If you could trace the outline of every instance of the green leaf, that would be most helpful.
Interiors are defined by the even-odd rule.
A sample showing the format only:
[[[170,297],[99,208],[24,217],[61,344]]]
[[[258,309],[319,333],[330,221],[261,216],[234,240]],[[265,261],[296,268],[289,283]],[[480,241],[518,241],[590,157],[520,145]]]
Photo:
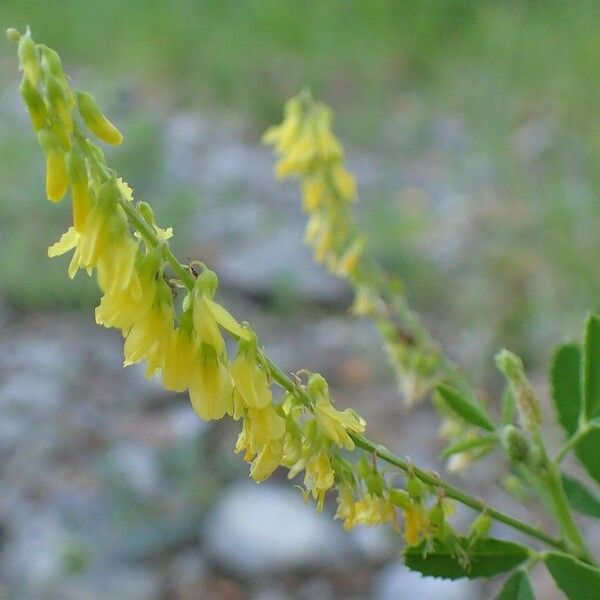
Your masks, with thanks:
[[[528,578],[526,572],[522,570],[518,570],[508,579],[496,599],[497,600],[536,600]]]
[[[600,317],[591,314],[587,321],[584,342],[583,373],[583,398],[585,414],[589,420],[600,417]]]
[[[425,542],[416,547],[410,548],[405,552],[405,564],[411,569],[419,572],[426,576],[432,576],[453,579],[465,577],[469,578],[488,577],[514,569],[529,558],[529,551],[527,547],[510,542],[490,538],[486,538],[476,543],[468,552],[468,565],[452,548],[435,539],[433,545],[433,550],[425,555]],[[463,548],[468,547],[468,540],[460,537],[460,543]]]
[[[437,386],[437,391],[450,408],[466,421],[489,431],[494,431],[495,429],[493,422],[482,406],[467,398],[454,388],[446,384],[441,384]]]
[[[555,354],[551,369],[551,378],[552,394],[559,421],[569,437],[577,430],[581,401],[581,350],[577,344],[567,344],[560,347]],[[587,436],[580,441],[575,450],[577,457],[594,480],[600,483],[600,461],[596,459],[600,453],[600,430],[594,428]]]
[[[497,436],[493,433],[484,435],[460,440],[446,447],[442,452],[442,457],[447,458],[456,453],[470,450],[477,449],[485,453],[491,450],[498,440]]]
[[[570,505],[574,509],[583,514],[597,518],[600,518],[600,499],[596,496],[582,483],[576,479],[562,473],[562,483]]]
[[[569,436],[576,431],[578,424],[581,400],[581,378],[580,374],[581,352],[579,345],[573,343],[560,346],[554,356],[551,368],[551,382],[553,399],[559,420]]]
[[[600,597],[600,570],[590,566],[580,561],[569,555],[557,552],[549,552],[544,559],[546,565],[552,576],[557,584],[570,600],[579,600],[596,599]]]
[[[590,476],[600,484],[600,461],[598,457],[600,453],[600,430],[594,428],[577,446],[575,451],[578,458],[585,468]]]

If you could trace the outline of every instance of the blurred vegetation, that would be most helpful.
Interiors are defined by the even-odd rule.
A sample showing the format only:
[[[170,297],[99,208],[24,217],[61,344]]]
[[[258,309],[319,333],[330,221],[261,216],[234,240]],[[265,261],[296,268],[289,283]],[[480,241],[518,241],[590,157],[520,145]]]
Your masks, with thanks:
[[[419,301],[435,311],[430,300],[449,287],[456,301],[449,309],[459,323],[475,326],[490,319],[516,349],[527,353],[528,339],[578,331],[583,310],[600,308],[598,267],[600,203],[600,122],[597,112],[600,84],[597,57],[600,53],[600,3],[592,1],[506,2],[411,2],[352,0],[246,0],[107,2],[3,0],[0,10],[2,26],[32,27],[36,38],[60,49],[64,62],[84,80],[93,76],[95,91],[101,89],[128,122],[129,142],[117,159],[130,178],[153,198],[173,192],[161,174],[160,122],[150,101],[135,109],[120,90],[134,90],[138,97],[154,97],[160,106],[244,114],[257,132],[279,118],[282,102],[306,84],[336,109],[339,133],[351,147],[370,149],[386,157],[389,174],[379,196],[370,199],[362,214],[378,253],[390,267],[402,273]],[[30,240],[43,253],[47,241],[41,231],[57,215],[39,204],[42,164],[28,159],[34,145],[18,125],[3,117],[0,144],[0,213],[4,260],[0,270],[5,293],[19,305],[78,303],[80,290],[57,275],[65,267],[44,262],[34,277],[23,277],[23,259],[29,261],[26,270],[38,269],[39,254],[24,251]],[[462,255],[459,266],[441,274],[427,253],[414,253],[433,230],[427,219],[441,219],[434,227],[443,231],[445,214],[430,210],[436,189],[424,189],[425,201],[407,206],[401,172],[406,161],[431,160],[432,148],[443,157],[449,189],[464,196],[470,211],[482,211],[476,238],[485,242]],[[442,120],[465,127],[466,143],[437,143],[435,126]],[[2,54],[3,81],[12,81],[5,94],[16,93],[13,48]],[[31,210],[32,217],[24,221],[21,212]],[[175,191],[189,200],[188,190]],[[188,204],[178,221],[184,223]]]

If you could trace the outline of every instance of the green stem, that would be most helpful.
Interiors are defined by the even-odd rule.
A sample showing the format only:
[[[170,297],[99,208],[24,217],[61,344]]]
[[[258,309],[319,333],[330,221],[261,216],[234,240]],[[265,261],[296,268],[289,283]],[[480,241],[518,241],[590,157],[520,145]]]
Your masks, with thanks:
[[[547,460],[546,469],[546,473],[542,476],[542,480],[546,483],[546,488],[553,506],[555,515],[559,524],[564,537],[574,554],[590,564],[595,565],[596,561],[590,552],[574,518],[565,492],[561,480],[560,471],[557,465]]]
[[[556,464],[560,464],[569,451],[576,447],[580,442],[581,440],[585,438],[592,429],[591,425],[586,422],[581,424],[580,424],[577,430],[567,442],[563,446],[555,457],[553,462]]]
[[[375,443],[360,435],[350,434],[357,446],[371,453],[375,453],[382,460],[406,472],[410,470],[425,484],[443,489],[447,496],[479,512],[486,511],[492,518],[562,551],[567,549],[563,541],[555,538],[500,511],[489,507],[486,503],[475,498],[444,481],[438,476],[420,469],[393,454],[383,446]],[[312,403],[305,391],[294,382],[291,378],[263,353],[263,358],[274,381],[287,391],[296,395],[308,408],[312,410]],[[124,199],[121,203],[133,226],[154,246],[161,244],[154,231],[147,223],[131,203]],[[181,264],[171,251],[168,245],[163,244],[163,255],[170,266],[188,289],[193,288],[195,281],[193,275]]]

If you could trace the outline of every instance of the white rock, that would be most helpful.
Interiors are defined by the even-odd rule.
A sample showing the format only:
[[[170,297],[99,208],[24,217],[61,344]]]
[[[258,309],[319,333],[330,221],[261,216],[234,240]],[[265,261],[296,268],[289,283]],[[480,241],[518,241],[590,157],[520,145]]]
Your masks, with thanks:
[[[310,567],[336,567],[348,556],[347,544],[342,537],[343,533],[330,518],[315,511],[313,507],[306,506],[298,492],[288,488],[282,488],[270,483],[256,484],[251,481],[231,485],[218,500],[205,525],[204,536],[205,547],[211,556],[223,567],[245,575],[256,575],[269,572]]]
[[[431,577],[424,577],[420,574],[410,570],[399,560],[388,565],[379,572],[374,583],[374,599],[380,600],[482,600],[482,591],[478,583],[467,579],[449,580]]]

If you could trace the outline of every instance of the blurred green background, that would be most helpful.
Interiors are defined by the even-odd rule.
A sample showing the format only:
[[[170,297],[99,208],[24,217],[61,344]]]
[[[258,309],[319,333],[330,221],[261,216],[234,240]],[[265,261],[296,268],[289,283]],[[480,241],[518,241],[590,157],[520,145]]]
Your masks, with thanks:
[[[450,350],[484,386],[493,381],[491,356],[503,345],[521,353],[534,374],[544,368],[553,343],[578,335],[586,310],[600,310],[600,121],[597,108],[600,101],[600,4],[591,0],[536,2],[339,0],[57,1],[3,0],[0,6],[1,27],[31,28],[35,39],[58,50],[75,86],[93,92],[126,136],[124,147],[109,151],[109,159],[136,189],[136,196],[154,202],[160,222],[175,226],[178,253],[217,260],[244,235],[249,247],[261,247],[277,235],[286,239],[290,221],[300,227],[295,188],[272,182],[270,153],[259,146],[263,130],[280,119],[283,102],[305,85],[334,109],[336,131],[348,149],[349,164],[359,176],[359,218],[379,259],[404,280],[411,302]],[[43,199],[43,160],[19,102],[15,47],[4,41],[0,46],[0,235],[0,301],[11,324],[31,315],[89,312],[98,296],[92,283],[80,276],[72,283],[64,275],[66,260],[47,261],[44,250],[69,224],[67,203],[57,208]],[[224,290],[251,312],[253,322],[274,314],[272,341],[294,334],[287,326],[342,314],[348,299],[343,290],[322,296],[327,281],[316,280],[316,293],[304,293],[304,271],[277,269],[262,280],[249,266],[241,269],[250,284],[241,286],[235,277],[224,278]],[[179,453],[171,448],[163,459],[194,487],[194,446]],[[289,368],[306,366],[296,352]],[[379,354],[370,365],[378,376]],[[193,504],[197,494],[195,487],[186,498]],[[74,565],[82,560],[74,549]]]
[[[161,127],[166,113],[193,109],[206,114],[235,114],[246,123],[255,144],[265,127],[279,119],[282,103],[305,84],[335,109],[338,133],[350,147],[377,154],[387,164],[387,179],[369,199],[374,207],[363,219],[384,262],[404,274],[418,304],[450,287],[458,305],[452,309],[460,319],[480,318],[491,302],[500,315],[492,316],[518,345],[528,329],[558,318],[561,330],[573,335],[584,310],[598,307],[598,193],[600,185],[600,125],[595,111],[600,91],[598,18],[600,10],[597,2],[427,2],[309,1],[91,2],[5,2],[0,7],[1,23],[22,28],[30,24],[37,38],[58,49],[77,80],[122,112],[120,122],[129,140],[114,160],[141,192],[156,195],[186,194],[164,178]],[[65,285],[53,269],[34,258],[29,242],[57,213],[38,203],[41,161],[21,123],[3,122],[0,174],[4,198],[0,208],[4,229],[3,294],[19,306],[70,304],[81,300],[79,285]],[[484,293],[482,298],[457,272],[443,273],[414,247],[414,237],[445,225],[399,209],[397,178],[420,159],[435,181],[466,196],[455,210],[479,215],[476,224],[484,242],[462,255],[462,268]],[[16,81],[12,48],[5,43],[2,59],[4,94],[13,97]],[[167,202],[174,212],[184,213],[181,200]],[[22,219],[26,210],[45,217]],[[30,228],[32,236],[15,235],[25,227]],[[166,221],[183,217],[165,213]],[[36,276],[22,277],[23,269]]]

